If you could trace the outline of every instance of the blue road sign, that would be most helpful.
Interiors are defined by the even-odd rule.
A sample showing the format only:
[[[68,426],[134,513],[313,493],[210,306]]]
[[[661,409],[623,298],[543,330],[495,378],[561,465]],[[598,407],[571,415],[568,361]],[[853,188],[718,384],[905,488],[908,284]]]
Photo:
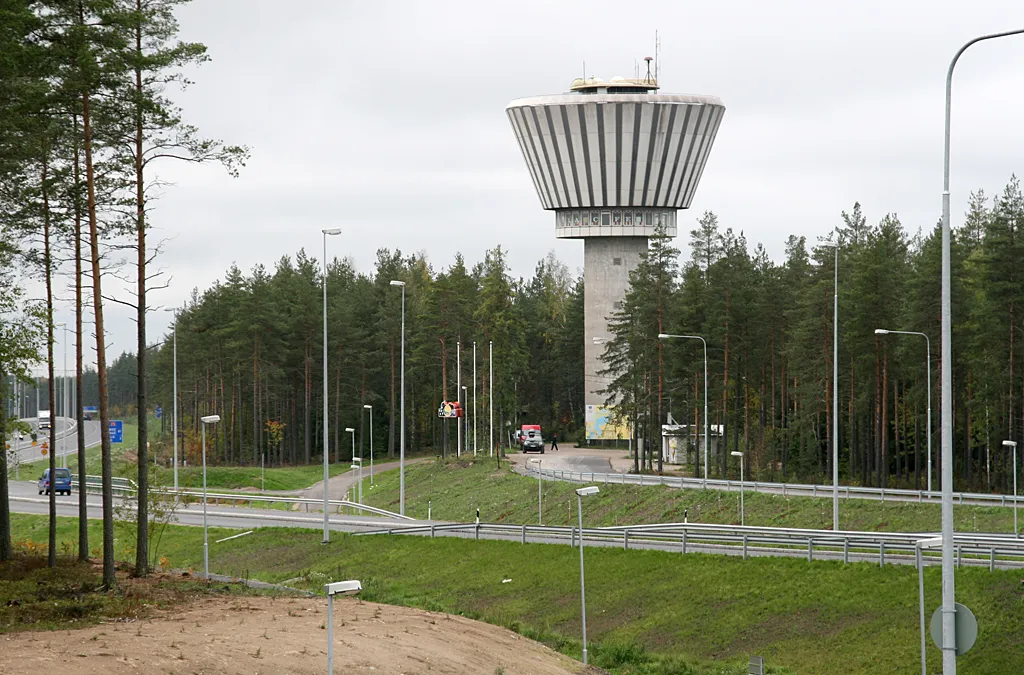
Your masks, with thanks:
[[[158,420],[162,417],[162,407],[158,405],[155,409],[155,416]]]
[[[111,420],[109,423],[109,430],[111,441],[111,443],[123,443],[123,424],[122,420]]]

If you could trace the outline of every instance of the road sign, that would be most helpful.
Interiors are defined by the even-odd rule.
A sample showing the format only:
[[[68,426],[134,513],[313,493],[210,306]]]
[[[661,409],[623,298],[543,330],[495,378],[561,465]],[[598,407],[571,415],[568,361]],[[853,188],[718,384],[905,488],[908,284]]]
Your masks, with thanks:
[[[461,405],[457,402],[442,401],[441,405],[438,411],[438,416],[441,418],[455,418],[461,416]]]
[[[959,603],[955,603],[955,637],[956,655],[959,656],[967,652],[974,645],[978,635],[978,626],[976,618],[967,607]],[[941,649],[942,643],[942,607],[940,606],[934,613],[930,622],[930,633],[935,645]]]
[[[123,443],[123,420],[111,420],[109,423],[109,431],[111,443]]]
[[[41,449],[41,453],[43,456],[47,455],[48,451],[46,447],[44,447]]]
[[[155,409],[155,416],[158,420],[162,417],[162,407],[158,405]]]

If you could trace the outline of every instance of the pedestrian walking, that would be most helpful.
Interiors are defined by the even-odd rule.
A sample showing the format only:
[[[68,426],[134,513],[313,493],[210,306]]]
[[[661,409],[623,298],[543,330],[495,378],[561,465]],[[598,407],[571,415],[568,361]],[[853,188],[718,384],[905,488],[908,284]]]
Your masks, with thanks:
[[[552,451],[556,451],[558,450],[557,439],[557,435],[556,433],[552,433],[551,442],[551,447]]]

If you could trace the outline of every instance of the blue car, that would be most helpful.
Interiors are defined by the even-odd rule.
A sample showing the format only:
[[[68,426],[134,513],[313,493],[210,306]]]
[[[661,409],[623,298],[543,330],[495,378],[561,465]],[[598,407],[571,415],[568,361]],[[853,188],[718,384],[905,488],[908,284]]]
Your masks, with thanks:
[[[57,468],[55,474],[55,484],[53,488],[57,494],[62,494],[71,495],[72,485],[72,475],[69,469],[65,468]],[[38,494],[50,494],[50,470],[46,468],[38,483]]]

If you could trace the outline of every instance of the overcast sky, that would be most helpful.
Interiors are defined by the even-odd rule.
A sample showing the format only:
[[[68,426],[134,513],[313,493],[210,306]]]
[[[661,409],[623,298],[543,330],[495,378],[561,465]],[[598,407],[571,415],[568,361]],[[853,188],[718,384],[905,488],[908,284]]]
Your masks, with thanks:
[[[752,248],[760,241],[778,261],[787,235],[825,236],[839,221],[840,212],[860,200],[870,222],[894,211],[911,232],[934,225],[940,213],[944,81],[950,58],[962,43],[978,34],[1024,27],[1024,4],[1018,0],[890,0],[886,1],[752,0],[614,2],[482,1],[197,0],[179,10],[182,39],[206,43],[212,60],[189,74],[196,84],[176,97],[188,120],[210,137],[251,146],[253,157],[236,180],[215,166],[158,165],[159,177],[172,182],[152,209],[153,239],[167,239],[157,264],[167,271],[172,285],[150,299],[166,306],[181,305],[195,288],[206,289],[234,262],[245,272],[303,248],[320,257],[322,227],[343,227],[344,235],[329,240],[329,256],[351,257],[360,271],[370,272],[378,247],[426,254],[436,270],[447,267],[458,250],[472,263],[497,244],[507,250],[514,275],[527,276],[550,249],[576,271],[582,267],[582,241],[555,239],[553,215],[541,208],[503,108],[514,98],[564,92],[586,63],[587,75],[628,77],[653,49],[655,29],[659,31],[662,93],[717,94],[728,108],[690,211],[681,213],[678,244],[688,259],[688,231],[704,210],[717,212],[722,226],[744,231]],[[997,194],[1013,172],[1024,172],[1024,36],[984,43],[970,49],[957,67],[953,90],[952,197],[954,223],[961,218],[970,189]],[[127,309],[108,304],[109,359],[135,347],[135,330]],[[161,340],[172,315],[161,311],[149,321],[150,342]],[[72,320],[70,306],[56,320]]]

